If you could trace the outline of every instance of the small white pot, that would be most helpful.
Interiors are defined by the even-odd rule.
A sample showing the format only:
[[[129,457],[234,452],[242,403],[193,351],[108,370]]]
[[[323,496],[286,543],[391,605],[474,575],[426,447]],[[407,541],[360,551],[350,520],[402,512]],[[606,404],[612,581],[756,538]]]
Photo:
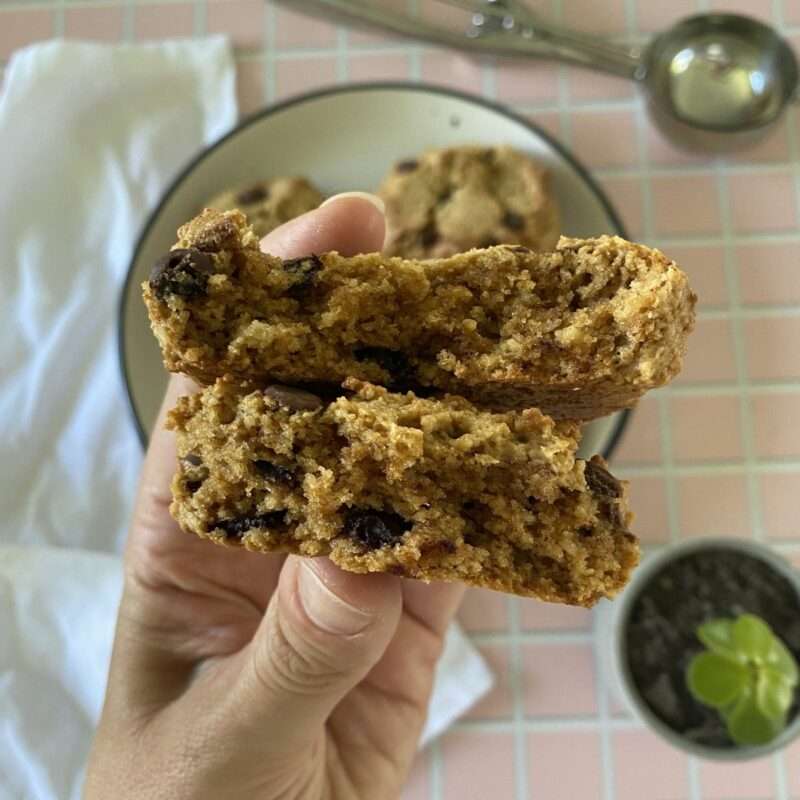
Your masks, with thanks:
[[[727,538],[699,538],[668,546],[644,559],[635,572],[631,581],[620,597],[606,607],[601,613],[598,622],[611,646],[607,648],[611,670],[611,676],[618,694],[626,703],[636,717],[672,745],[702,758],[725,761],[743,761],[762,757],[783,748],[800,734],[800,713],[774,741],[762,746],[738,747],[719,749],[698,744],[685,738],[656,716],[639,694],[630,674],[626,652],[625,628],[635,600],[653,576],[668,563],[700,550],[723,549],[745,553],[766,563],[787,579],[800,597],[800,576],[788,562],[767,546],[750,541]]]

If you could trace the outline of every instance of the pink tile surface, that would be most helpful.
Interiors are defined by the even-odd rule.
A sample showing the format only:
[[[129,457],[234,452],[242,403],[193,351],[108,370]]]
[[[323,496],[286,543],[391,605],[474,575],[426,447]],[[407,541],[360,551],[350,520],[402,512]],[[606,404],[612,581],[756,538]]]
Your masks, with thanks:
[[[481,800],[486,797],[495,800],[515,800],[514,757],[513,735],[506,733],[488,733],[468,731],[452,731],[442,736],[441,745],[443,760],[442,769],[443,799],[448,800]]]
[[[773,9],[773,5],[772,0],[710,0],[709,5],[710,10],[732,13],[738,13],[757,18],[770,24],[774,24]],[[790,6],[794,0],[785,0],[785,5]]]
[[[786,0],[783,4],[783,15],[785,23],[796,25],[800,25],[800,5],[792,0]]]
[[[423,80],[427,82],[446,86],[467,92],[474,92],[476,88],[481,86],[482,72],[480,62],[450,51],[435,51],[423,53],[420,58],[420,73]]]
[[[754,442],[756,454],[763,458],[800,457],[800,394],[795,393],[783,394],[762,394],[754,393],[752,399]]]
[[[731,156],[731,161],[741,163],[760,163],[781,162],[789,160],[790,154],[788,117],[783,119],[777,124],[769,128],[760,139],[745,151]]]
[[[401,800],[429,800],[431,796],[430,791],[430,759],[429,750],[424,750],[416,756],[401,795]]]
[[[645,32],[659,32],[674,24],[676,20],[697,13],[697,0],[672,0],[668,5],[650,0],[635,0],[635,15],[638,30]]]
[[[746,763],[724,763],[700,762],[699,771],[699,779],[703,800],[771,800],[775,797],[774,768],[771,757]]]
[[[754,380],[776,380],[800,378],[800,318],[795,317],[773,318],[750,319],[743,322],[746,341],[748,376]]]
[[[473,588],[468,588],[465,593],[463,601],[458,613],[458,619],[466,631],[471,632],[502,631],[506,630],[508,625],[508,603],[506,595],[488,590]]]
[[[123,28],[123,9],[119,7],[83,7],[73,8],[67,7],[64,12],[64,35],[69,38],[113,42],[118,41],[122,38]]]
[[[350,81],[358,82],[388,80],[407,80],[409,76],[409,57],[404,54],[379,54],[375,55],[353,55],[348,58],[348,68]]]
[[[607,35],[621,34],[626,32],[625,0],[605,0],[601,4],[595,0],[562,0],[563,20],[571,26],[594,34]]]
[[[275,45],[280,48],[311,47],[319,48],[334,47],[337,42],[337,36],[336,27],[328,21],[315,16],[295,12],[286,7],[276,7],[275,20]]]
[[[679,477],[676,482],[677,486],[679,517],[679,526],[681,537],[719,536],[750,537],[751,531],[746,479],[741,475],[697,475],[689,477]]]
[[[733,326],[730,320],[710,319],[702,319],[697,321],[695,330],[689,339],[688,350],[682,371],[675,381],[676,385],[731,381],[737,378],[733,341]]]
[[[670,398],[670,409],[672,428],[673,457],[678,462],[692,462],[708,460],[735,460],[742,457],[740,401],[738,396],[713,396],[709,397],[683,396]]]
[[[664,248],[666,255],[673,260],[687,273],[692,288],[698,296],[698,308],[727,306],[729,298],[724,268],[724,249],[720,246],[678,246],[670,245]],[[697,337],[696,332],[690,342],[690,348]],[[800,279],[797,286],[800,288]]]
[[[797,539],[800,535],[800,517],[797,510],[798,506],[797,499],[800,495],[800,472],[780,473],[759,474],[758,483],[761,502],[761,512],[764,531],[768,537],[776,539]]]
[[[689,800],[688,767],[686,755],[668,745],[651,732],[644,730],[616,731],[612,734],[612,751],[616,800]]]
[[[572,101],[579,103],[583,102],[609,100],[619,100],[633,98],[634,94],[634,87],[631,81],[616,77],[576,67],[567,68],[567,82],[569,89],[569,96]]]
[[[652,120],[648,120],[645,133],[645,149],[649,163],[656,166],[699,164],[703,162],[703,156],[681,148],[678,144],[665,135]]]
[[[39,9],[30,9],[18,10],[0,10],[0,59],[8,59],[12,52],[17,49],[37,41],[49,38],[53,35],[53,16],[51,10]]]
[[[660,462],[662,454],[660,413],[657,399],[650,397],[644,397],[638,404],[631,415],[619,446],[614,455],[614,464],[654,464]]]
[[[194,28],[194,6],[190,3],[177,3],[175,4],[137,5],[135,9],[134,22],[134,31],[137,39],[148,40],[190,36]]]
[[[753,305],[766,304],[781,304],[800,303],[800,241],[789,243],[761,243],[740,245],[737,249],[737,257],[740,279],[740,287],[742,302]]]
[[[592,612],[587,609],[549,603],[527,598],[519,598],[517,602],[519,606],[520,627],[524,630],[574,630],[590,631],[592,624]]]
[[[573,112],[571,120],[573,149],[578,158],[591,167],[608,167],[635,166],[638,162],[636,135],[636,123],[633,112],[628,110],[615,111],[591,111]]]
[[[644,543],[663,543],[669,540],[669,529],[666,488],[665,481],[661,478],[637,477],[630,480],[629,493],[630,510],[635,514],[631,529]]]
[[[661,235],[681,235],[706,234],[720,231],[721,221],[717,186],[714,176],[702,174],[674,176],[660,175],[651,178],[655,231]]]
[[[509,647],[505,644],[487,644],[477,647],[494,675],[495,683],[492,689],[465,714],[465,718],[478,720],[491,719],[501,719],[513,717],[513,702],[510,673]]]
[[[522,115],[549,134],[557,140],[562,140],[561,115],[556,111],[539,111]]]
[[[788,746],[784,752],[784,761],[788,778],[788,790],[792,799],[795,800],[800,797],[800,741],[797,740]],[[798,565],[800,565],[800,560],[797,561]]]
[[[594,660],[591,642],[575,644],[525,644],[522,648],[524,666],[523,681],[524,706],[527,714],[534,716],[570,716],[596,713]],[[570,687],[569,693],[562,690],[566,684]]]
[[[495,81],[497,98],[502,101],[520,103],[542,104],[555,103],[558,97],[558,67],[552,63],[541,61],[532,62],[500,59],[496,68]]]
[[[641,181],[636,178],[614,177],[600,180],[601,185],[608,195],[613,205],[620,215],[630,237],[635,239],[642,237],[644,229],[643,206],[643,194]]]
[[[264,31],[264,3],[260,0],[210,0],[207,4],[206,21],[206,28],[208,33],[223,33],[229,36],[235,48],[240,49],[254,49],[262,46]]]
[[[334,57],[308,57],[301,59],[288,59],[277,62],[275,70],[276,94],[279,99],[302,93],[325,85],[329,85],[335,82],[336,68],[336,61]]]
[[[530,797],[545,800],[600,800],[603,796],[603,785],[599,735],[595,732],[554,732],[550,733],[533,733],[528,735],[528,784]]]
[[[783,231],[797,228],[797,214],[795,188],[793,175],[787,171],[770,172],[765,174],[730,174],[727,180],[730,198],[732,223],[735,231],[745,233]]]
[[[262,108],[265,103],[264,80],[264,64],[259,60],[242,62],[237,60],[236,65],[237,95],[240,117]]]

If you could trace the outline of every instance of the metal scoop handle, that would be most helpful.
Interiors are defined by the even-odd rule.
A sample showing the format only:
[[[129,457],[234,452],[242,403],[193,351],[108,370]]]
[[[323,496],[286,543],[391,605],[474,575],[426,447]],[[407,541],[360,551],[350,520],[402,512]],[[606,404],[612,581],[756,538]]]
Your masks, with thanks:
[[[439,0],[446,4],[473,12],[473,28],[462,34],[410,16],[374,7],[366,0],[316,0],[321,4],[355,19],[371,23],[401,34],[461,49],[505,56],[524,56],[551,59],[595,69],[630,79],[637,79],[641,72],[638,52],[613,45],[598,38],[545,22],[515,0],[500,2],[471,2],[467,0]],[[495,24],[491,25],[475,24],[480,20],[489,17]]]

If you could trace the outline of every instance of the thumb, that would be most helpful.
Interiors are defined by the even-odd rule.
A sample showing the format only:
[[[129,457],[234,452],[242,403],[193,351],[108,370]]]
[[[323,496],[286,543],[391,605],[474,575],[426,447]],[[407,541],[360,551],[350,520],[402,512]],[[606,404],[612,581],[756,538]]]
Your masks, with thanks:
[[[253,734],[279,730],[281,735],[264,744],[274,753],[292,750],[315,740],[329,715],[344,696],[361,681],[382,656],[396,630],[402,609],[401,589],[398,577],[382,574],[361,575],[342,571],[329,560],[289,557],[282,570],[278,587],[251,643],[245,651],[234,718]]]

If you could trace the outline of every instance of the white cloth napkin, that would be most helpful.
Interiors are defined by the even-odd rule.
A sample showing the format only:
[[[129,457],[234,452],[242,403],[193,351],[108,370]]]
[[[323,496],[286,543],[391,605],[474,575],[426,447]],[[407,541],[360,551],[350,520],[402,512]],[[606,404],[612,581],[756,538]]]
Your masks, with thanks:
[[[0,610],[0,798],[59,800],[79,797],[84,762],[101,705],[121,578],[120,553],[142,456],[118,371],[115,334],[118,295],[136,236],[146,216],[177,171],[193,154],[228,130],[236,120],[234,69],[229,46],[219,37],[203,40],[115,46],[54,42],[29,47],[12,56],[0,102],[0,314],[5,326],[0,342]],[[435,736],[489,689],[493,679],[480,656],[457,628],[452,629],[440,664],[425,737]]]

